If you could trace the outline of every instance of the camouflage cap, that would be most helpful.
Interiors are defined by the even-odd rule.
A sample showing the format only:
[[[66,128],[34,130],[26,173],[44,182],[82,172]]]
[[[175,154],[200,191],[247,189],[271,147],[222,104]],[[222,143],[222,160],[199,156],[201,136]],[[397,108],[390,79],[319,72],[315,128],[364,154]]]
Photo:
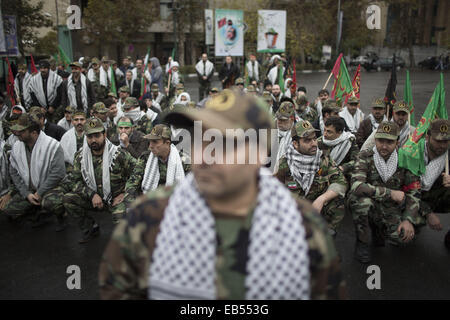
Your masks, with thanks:
[[[433,139],[437,140],[438,141],[446,141],[450,140],[450,120],[441,119],[437,119],[433,121],[432,120],[429,130]]]
[[[256,89],[254,85],[248,85],[247,88],[247,92],[256,92]]]
[[[217,87],[212,87],[214,88],[210,89],[210,92],[213,92],[218,93],[219,91]]]
[[[127,97],[124,102],[123,107],[123,109],[127,109],[134,108],[139,106],[139,104],[138,100],[134,97]]]
[[[183,89],[184,89],[184,84],[182,83],[178,83],[176,86],[176,90]]]
[[[386,121],[382,121],[379,125],[374,137],[376,139],[398,140],[399,134],[399,130],[400,132],[398,125],[394,122]]]
[[[17,120],[16,119],[15,124],[10,127],[10,130],[15,131],[21,131],[26,129],[32,125],[34,121],[36,123],[37,123],[36,119],[31,115],[29,114],[23,113],[25,114],[21,114]]]
[[[92,58],[91,62],[92,66],[94,64],[100,64],[100,60],[98,58],[94,57],[95,58]]]
[[[373,108],[385,108],[385,104],[383,98],[377,98],[373,100],[371,106]]]
[[[335,108],[339,109],[339,106],[338,108],[336,100],[332,99],[329,99],[324,103],[323,108],[329,107],[327,108],[335,109]]]
[[[243,78],[240,77],[236,79],[235,84],[236,85],[241,85],[239,84],[244,85],[244,81]]]
[[[130,92],[130,88],[127,86],[122,86],[121,88],[120,86],[119,92],[131,93]]]
[[[94,117],[91,118],[86,121],[84,128],[86,136],[87,135],[95,133],[104,132],[105,130],[105,128],[102,121],[98,118]]]
[[[110,91],[108,94],[108,97],[112,97],[117,98],[117,96],[114,92]]]
[[[284,120],[290,119],[295,113],[294,109],[294,105],[290,102],[288,101],[282,102],[278,110],[275,115],[277,119]]]
[[[293,127],[291,131],[291,136],[293,137],[297,136],[301,138],[305,138],[319,130],[315,129],[311,124],[309,121],[303,120],[299,120]]]
[[[226,129],[241,129],[246,130],[252,128],[257,130],[274,128],[274,124],[271,115],[264,104],[263,100],[254,96],[243,94],[235,90],[225,89],[216,96],[207,101],[204,108],[176,108],[165,117],[165,121],[178,127],[192,127],[194,121],[201,121],[204,128],[215,128],[226,134]]]
[[[151,86],[151,91],[154,92],[159,92],[159,85],[157,83],[153,83]]]
[[[308,101],[308,99],[306,95],[302,95],[298,97],[297,96],[296,102],[299,107],[303,107],[303,106],[307,105]]]
[[[143,138],[150,140],[159,140],[165,138],[163,139],[168,139],[170,140],[172,135],[170,127],[164,124],[159,124],[154,126],[150,133],[150,134],[143,136]]]
[[[110,61],[107,56],[103,56],[101,60],[102,63],[110,63]]]
[[[35,106],[34,106],[30,108],[29,111],[30,114],[40,115],[44,115],[44,112],[41,107]]]
[[[69,105],[69,107],[68,105],[65,109],[65,112],[69,113],[73,113],[75,110],[75,108],[74,107]]]
[[[356,98],[358,97],[351,95],[353,96],[350,96],[347,102],[347,104],[359,104],[360,102],[359,98]]]
[[[80,63],[81,62],[76,61],[72,62],[70,65],[69,63],[69,67],[74,67],[82,69],[80,68],[82,68],[82,64]]]
[[[75,110],[75,111],[72,116],[74,117],[79,116],[84,116],[86,119],[86,113],[84,111],[80,110]]]
[[[406,102],[402,100],[400,100],[395,103],[393,107],[393,112],[404,112],[408,114],[409,114],[409,108]]]
[[[93,105],[93,112],[98,113],[106,113],[110,110],[108,110],[103,102],[98,102]]]

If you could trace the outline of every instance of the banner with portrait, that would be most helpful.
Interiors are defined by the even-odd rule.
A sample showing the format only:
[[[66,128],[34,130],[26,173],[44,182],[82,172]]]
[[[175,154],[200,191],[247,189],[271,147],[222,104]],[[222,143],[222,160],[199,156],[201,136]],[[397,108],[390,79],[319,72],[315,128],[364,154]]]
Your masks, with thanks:
[[[258,10],[258,31],[257,48],[257,52],[265,53],[267,52],[280,53],[285,51],[286,33],[286,11],[282,10]]]
[[[215,56],[243,56],[244,52],[244,15],[242,10],[233,10],[215,9]]]

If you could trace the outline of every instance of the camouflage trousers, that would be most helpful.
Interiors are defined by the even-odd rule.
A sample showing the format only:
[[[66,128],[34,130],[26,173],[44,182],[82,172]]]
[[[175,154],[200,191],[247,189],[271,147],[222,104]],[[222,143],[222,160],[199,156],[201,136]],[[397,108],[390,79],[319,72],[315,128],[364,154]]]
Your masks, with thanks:
[[[353,217],[357,239],[364,243],[369,243],[370,235],[370,229],[372,229],[384,238],[389,240],[394,243],[398,244],[403,243],[397,231],[398,226],[402,221],[402,210],[399,206],[393,205],[391,201],[387,202],[380,202],[368,197],[357,197],[353,195],[350,195],[348,203]]]
[[[209,81],[200,81],[199,84],[199,101],[203,100],[203,99],[209,95],[209,91],[211,86],[211,82]]]
[[[430,189],[429,191],[422,191],[421,196],[421,206],[420,210],[421,216],[425,216],[427,214],[431,212],[438,213],[450,213],[450,188],[447,188],[442,185],[440,185]]]
[[[93,216],[92,217],[92,212],[108,212],[112,215],[112,219],[114,224],[118,223],[120,219],[124,217],[126,211],[126,207],[124,202],[121,203],[113,207],[106,204],[102,210],[93,208],[92,201],[85,196],[77,193],[69,192],[64,195],[63,202],[65,209],[68,213],[71,216],[77,220],[80,229],[84,232],[90,230],[96,222]]]
[[[3,211],[6,215],[13,217],[19,217],[30,214],[34,214],[37,210],[41,209],[47,212],[52,213],[59,209],[55,205],[54,196],[49,190],[42,198],[41,201],[41,206],[36,206],[32,204],[26,199],[24,198],[18,193],[12,196],[10,200],[6,205]]]
[[[336,232],[339,226],[345,215],[345,210],[344,199],[340,197],[337,197],[326,204],[321,210],[321,214],[325,219],[328,225],[328,228]]]
[[[70,190],[68,183],[61,183],[59,186],[51,190],[47,193],[47,197],[42,201],[43,208],[44,207],[52,208],[52,211],[55,215],[58,220],[62,220],[64,216],[65,210],[63,203],[64,194],[68,193]]]

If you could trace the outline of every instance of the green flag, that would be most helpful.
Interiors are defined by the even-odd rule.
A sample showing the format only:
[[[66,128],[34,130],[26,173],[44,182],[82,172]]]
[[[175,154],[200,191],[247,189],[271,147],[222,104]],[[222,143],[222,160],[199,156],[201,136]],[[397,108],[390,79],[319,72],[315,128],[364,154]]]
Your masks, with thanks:
[[[342,102],[345,101],[345,96],[351,94],[353,90],[352,82],[347,69],[345,63],[344,59],[342,59],[343,55],[342,52],[336,61],[332,72],[335,78],[334,84],[331,96],[333,98],[336,100],[337,105],[342,106]]]
[[[65,69],[67,69],[71,62],[70,60],[60,45],[58,45],[58,53],[59,61],[60,61],[65,65]]]
[[[175,46],[172,50],[172,56],[171,54],[172,62],[175,61]]]
[[[284,94],[285,90],[284,86],[283,69],[283,61],[280,61],[279,70],[278,80],[281,92]]]
[[[418,176],[422,175],[425,171],[425,162],[424,158],[425,144],[425,136],[432,121],[437,118],[449,119],[445,105],[445,93],[443,75],[441,72],[440,81],[435,89],[426,109],[413,134],[400,150],[398,155],[399,167],[406,168],[414,174]]]
[[[149,45],[147,52],[147,53],[144,59],[144,65],[145,65],[142,73],[141,82],[140,94],[140,98],[141,100],[143,96],[146,92],[147,79],[145,77],[145,72],[148,68],[148,63],[150,59],[150,47]]]
[[[415,126],[415,120],[414,105],[411,90],[411,85],[409,73],[409,69],[406,72],[406,79],[404,91],[404,96],[403,100],[407,103],[409,109],[410,115],[410,124],[411,126]]]
[[[111,77],[110,92],[111,92],[115,94],[117,97],[117,89],[115,79],[115,73],[112,66],[110,66],[110,70],[109,71],[111,75]]]

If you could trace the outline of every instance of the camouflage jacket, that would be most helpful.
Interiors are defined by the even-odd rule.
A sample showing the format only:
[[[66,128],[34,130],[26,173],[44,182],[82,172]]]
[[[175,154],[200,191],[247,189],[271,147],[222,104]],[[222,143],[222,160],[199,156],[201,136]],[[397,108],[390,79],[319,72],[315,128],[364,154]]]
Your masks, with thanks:
[[[72,172],[72,180],[74,184],[74,188],[73,192],[77,193],[89,199],[91,199],[96,194],[103,198],[102,177],[102,156],[93,156],[93,164],[96,183],[97,187],[97,191],[90,189],[86,184],[81,173],[81,149],[75,155],[74,165]],[[136,159],[127,152],[120,148],[119,149],[119,153],[114,160],[112,169],[110,172],[110,176],[111,194],[113,198],[125,192],[125,185],[136,163]]]
[[[356,138],[350,138],[352,142],[350,149],[345,157],[342,161],[339,166],[342,166],[344,174],[346,175],[351,171],[354,166],[354,163],[359,153],[359,151],[358,147],[356,143]],[[329,156],[333,148],[328,146],[323,143],[323,136],[322,136],[318,138],[318,146],[325,154]]]
[[[142,194],[142,190],[141,186],[145,174],[145,170],[151,151],[146,151],[137,159],[136,164],[133,170],[131,175],[126,184],[125,191],[126,192],[124,200],[127,205],[131,204],[135,200]],[[158,165],[160,176],[158,186],[162,186],[166,184],[167,167],[167,163],[164,162],[158,159]],[[189,156],[183,153],[180,153],[180,157],[183,164],[185,175],[191,170],[190,164],[190,160]]]
[[[150,134],[151,131],[153,127],[153,125],[152,121],[148,118],[146,114],[145,114],[136,122],[135,123],[135,130],[141,131],[144,135]]]
[[[281,157],[278,171],[274,174],[290,191],[296,194],[301,198],[311,201],[315,200],[329,189],[337,192],[339,196],[343,198],[348,187],[348,184],[342,172],[328,156],[324,154],[322,154],[320,166],[318,171],[315,176],[309,192],[306,196],[304,190],[299,185],[292,175],[287,161],[286,157]]]
[[[109,92],[109,87],[106,87],[100,84],[100,77],[99,75],[97,76],[96,74],[95,81],[91,81],[92,86],[95,94],[95,98],[94,101],[102,101],[107,98],[107,96]]]
[[[319,116],[316,110],[312,108],[311,107],[307,113],[306,110],[304,112],[300,113],[296,111],[296,116],[301,119],[309,121],[311,123],[317,120]]]
[[[99,274],[100,295],[102,299],[147,299],[148,277],[148,272],[160,225],[173,188],[159,188],[143,196],[134,204],[127,217],[121,221],[115,230],[102,258]],[[326,225],[323,220],[314,210],[309,202],[297,199],[298,208],[302,215],[308,244],[311,278],[311,299],[333,299],[346,298],[346,287],[340,268],[339,259],[332,240],[327,231]],[[245,240],[248,236],[252,220],[248,219],[251,223],[245,223],[240,231],[239,237],[234,238],[235,243],[228,246],[236,249],[230,254],[224,256],[219,244],[216,251],[217,259],[216,270],[218,299],[245,298],[245,288],[244,283],[248,244]],[[223,232],[218,231],[219,239]]]
[[[398,208],[399,206],[396,202],[391,199],[391,190],[399,190],[405,192],[406,206],[403,212],[403,220],[409,220],[412,224],[417,225],[421,223],[419,215],[420,193],[420,178],[414,175],[408,170],[404,168],[398,168],[392,177],[384,184],[375,166],[373,155],[373,150],[367,150],[360,153],[355,165],[352,175],[350,193],[358,198],[363,197],[369,197],[378,202],[382,202],[385,207]]]
[[[77,150],[81,150],[79,149],[83,146],[84,136],[84,132],[82,136],[77,136],[79,135],[75,134],[76,138],[76,146]],[[73,169],[73,165],[68,162],[65,162],[66,167],[66,171],[67,175],[71,176]]]

